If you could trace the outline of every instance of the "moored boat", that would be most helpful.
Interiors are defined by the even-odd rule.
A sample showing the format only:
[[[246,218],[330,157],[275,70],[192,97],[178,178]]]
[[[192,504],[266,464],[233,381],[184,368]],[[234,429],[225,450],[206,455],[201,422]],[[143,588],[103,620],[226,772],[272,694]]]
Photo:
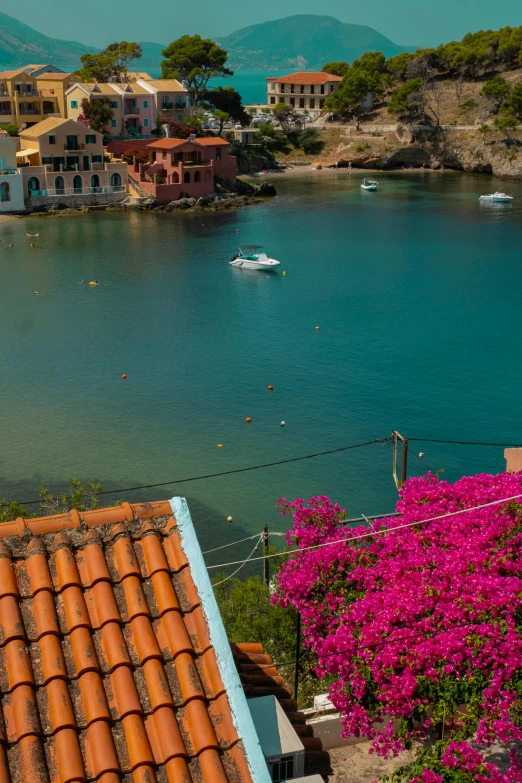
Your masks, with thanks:
[[[233,257],[229,263],[235,267],[249,269],[255,269],[263,271],[275,271],[280,264],[279,261],[268,257],[266,253],[257,252],[263,248],[257,245],[246,245],[238,249],[238,253]]]
[[[497,191],[490,194],[485,194],[480,196],[479,201],[484,202],[504,203],[508,203],[512,201],[513,197],[503,192]]]
[[[366,178],[362,181],[361,188],[362,190],[375,192],[378,188],[378,181]]]

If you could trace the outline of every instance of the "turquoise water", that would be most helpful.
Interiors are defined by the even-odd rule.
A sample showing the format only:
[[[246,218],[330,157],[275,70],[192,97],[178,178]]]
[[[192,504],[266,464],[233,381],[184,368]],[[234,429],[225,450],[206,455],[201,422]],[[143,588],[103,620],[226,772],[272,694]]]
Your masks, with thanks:
[[[380,193],[362,193],[358,174],[320,172],[277,180],[278,198],[238,211],[189,215],[134,213],[36,219],[12,219],[0,221],[0,346],[2,433],[0,444],[0,497],[36,499],[40,483],[59,489],[70,475],[98,479],[108,490],[221,471],[308,454],[389,435],[394,427],[408,436],[521,443],[522,183],[504,186],[517,198],[511,207],[480,206],[477,195],[500,185],[488,177],[410,172],[379,175]],[[347,507],[352,516],[393,511],[396,495],[391,475],[391,447],[376,446],[262,470],[115,496],[134,500],[186,494],[205,549],[259,531],[264,522],[281,531],[287,522],[273,508],[278,498],[327,494]],[[503,449],[417,443],[427,465],[453,480],[465,473],[504,470]],[[273,275],[231,268],[227,262],[241,243],[263,243],[288,273]],[[411,473],[418,476],[426,468],[411,456]],[[32,249],[24,232],[41,232]],[[248,543],[232,554],[249,553]],[[100,287],[85,285],[95,278]]]
[[[266,91],[266,76],[280,76],[285,75],[288,71],[267,71],[237,70],[233,76],[225,79],[215,79],[210,82],[210,87],[221,86],[232,86],[240,93],[244,104],[259,103],[266,103],[267,98]],[[160,78],[161,74],[161,68],[156,69],[148,69],[148,73],[154,78]]]

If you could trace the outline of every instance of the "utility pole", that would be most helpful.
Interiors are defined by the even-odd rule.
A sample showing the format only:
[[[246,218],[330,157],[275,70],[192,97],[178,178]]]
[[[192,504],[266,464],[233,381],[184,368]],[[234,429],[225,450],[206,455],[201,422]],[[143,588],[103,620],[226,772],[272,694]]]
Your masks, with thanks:
[[[392,463],[392,470],[393,476],[397,489],[400,489],[404,484],[407,478],[408,445],[408,439],[403,437],[398,431],[393,431],[392,434],[393,452]],[[397,460],[398,446],[400,440],[402,449],[401,456],[401,476],[400,481],[397,475]]]
[[[269,562],[268,558],[269,548],[269,531],[267,523],[264,526],[263,538],[264,550],[264,582],[267,587],[269,587],[269,580],[270,582],[269,573]]]
[[[299,680],[299,667],[301,644],[301,616],[298,611],[297,616],[296,642],[295,661],[294,693],[294,699],[297,703],[298,698]]]

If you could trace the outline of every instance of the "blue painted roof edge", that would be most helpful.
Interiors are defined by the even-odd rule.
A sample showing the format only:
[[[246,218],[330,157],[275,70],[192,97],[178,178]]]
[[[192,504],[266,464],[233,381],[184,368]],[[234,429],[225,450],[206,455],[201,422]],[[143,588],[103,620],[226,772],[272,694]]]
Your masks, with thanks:
[[[204,613],[206,617],[210,636],[230,705],[234,724],[238,734],[242,741],[254,783],[271,783],[271,778],[235,664],[212,586],[195,531],[186,499],[182,497],[174,497],[169,501],[180,532],[182,548],[190,564],[192,577],[198,591]]]

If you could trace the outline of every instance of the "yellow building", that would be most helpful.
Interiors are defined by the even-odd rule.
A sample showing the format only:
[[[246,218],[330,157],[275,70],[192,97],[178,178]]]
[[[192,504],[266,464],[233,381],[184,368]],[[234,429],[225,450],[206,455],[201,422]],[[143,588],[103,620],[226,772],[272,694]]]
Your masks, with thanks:
[[[29,65],[16,70],[0,72],[0,123],[7,123],[16,124],[19,128],[24,124],[28,127],[50,117],[66,117],[66,110],[65,91],[78,80],[70,74],[61,72],[53,66],[45,65]]]

